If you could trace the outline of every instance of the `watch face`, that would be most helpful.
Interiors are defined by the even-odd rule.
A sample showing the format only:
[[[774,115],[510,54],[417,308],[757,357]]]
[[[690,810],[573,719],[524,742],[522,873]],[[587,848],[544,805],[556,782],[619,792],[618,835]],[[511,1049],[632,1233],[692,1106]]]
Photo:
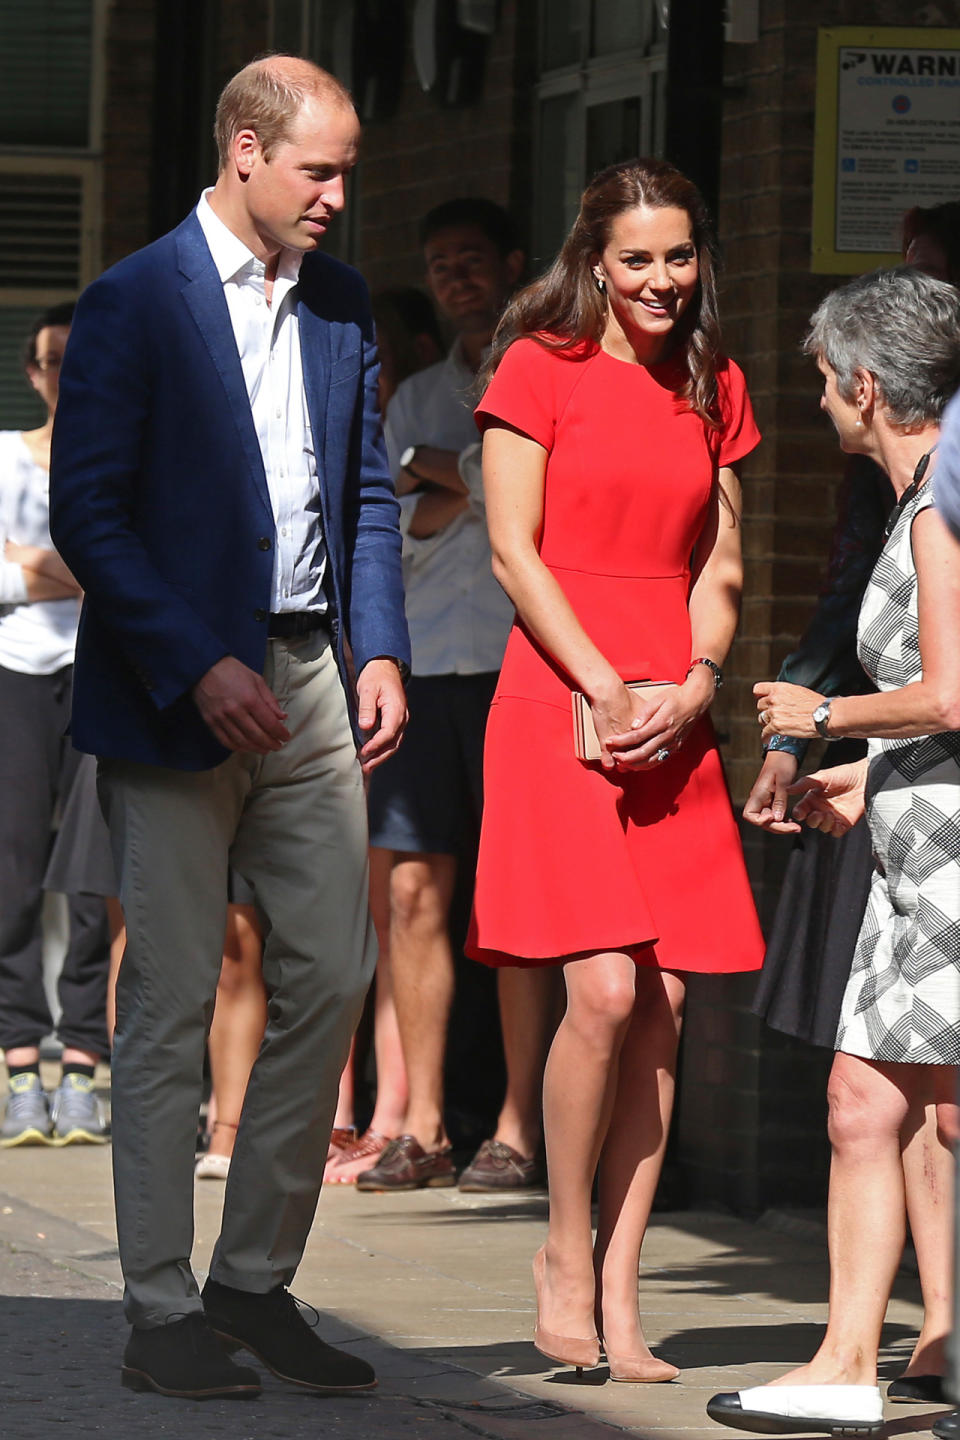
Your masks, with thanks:
[[[403,452],[400,458],[400,464],[401,468],[407,468],[412,462],[415,456],[416,450],[416,446],[410,444]]]

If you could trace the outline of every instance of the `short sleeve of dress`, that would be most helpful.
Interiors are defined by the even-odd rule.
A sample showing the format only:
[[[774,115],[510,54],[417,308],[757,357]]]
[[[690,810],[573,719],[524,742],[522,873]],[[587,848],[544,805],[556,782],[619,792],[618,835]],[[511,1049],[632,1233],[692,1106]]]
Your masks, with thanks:
[[[725,360],[718,371],[717,380],[722,421],[720,433],[719,462],[720,467],[732,465],[755,449],[762,438],[755,420],[743,373],[738,365],[731,360]]]
[[[558,410],[558,368],[568,366],[571,362],[562,360],[534,340],[523,338],[509,345],[475,412],[475,420],[482,432],[493,421],[501,421],[526,435],[548,450],[552,449]]]

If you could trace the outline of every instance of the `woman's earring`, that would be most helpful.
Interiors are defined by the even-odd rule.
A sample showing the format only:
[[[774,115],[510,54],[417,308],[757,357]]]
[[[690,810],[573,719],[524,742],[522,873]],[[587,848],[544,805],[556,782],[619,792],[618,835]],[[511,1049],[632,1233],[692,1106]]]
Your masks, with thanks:
[[[601,294],[605,292],[605,280],[602,274],[595,272],[594,275],[596,286],[598,290]]]
[[[863,428],[862,409],[858,407],[858,413],[857,418],[855,424],[857,428]]]

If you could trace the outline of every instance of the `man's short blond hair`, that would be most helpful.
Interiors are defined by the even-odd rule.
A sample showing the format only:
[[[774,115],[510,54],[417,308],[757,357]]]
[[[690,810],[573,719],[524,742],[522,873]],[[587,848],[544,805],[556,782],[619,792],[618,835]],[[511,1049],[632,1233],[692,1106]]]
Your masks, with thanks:
[[[310,99],[334,108],[354,108],[350,94],[335,76],[309,61],[298,57],[278,54],[262,57],[249,63],[228,82],[218,99],[214,128],[221,172],[227,167],[234,139],[241,130],[249,129],[255,132],[265,159],[269,159],[276,146],[288,139],[291,126],[305,103]]]

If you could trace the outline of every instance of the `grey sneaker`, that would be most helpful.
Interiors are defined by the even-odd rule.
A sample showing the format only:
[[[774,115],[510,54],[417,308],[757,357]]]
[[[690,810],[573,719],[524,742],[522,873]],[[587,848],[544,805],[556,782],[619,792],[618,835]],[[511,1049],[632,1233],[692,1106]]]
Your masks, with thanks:
[[[52,1096],[50,1110],[53,1129],[53,1143],[61,1146],[72,1143],[85,1143],[104,1144],[108,1138],[107,1130],[94,1091],[94,1081],[89,1077],[76,1073],[69,1073],[63,1076],[61,1084]]]
[[[21,1145],[51,1144],[52,1125],[47,1097],[42,1088],[39,1076],[31,1072],[25,1072],[11,1077],[9,1083],[10,1091],[3,1122],[0,1128],[0,1147],[9,1148]]]

